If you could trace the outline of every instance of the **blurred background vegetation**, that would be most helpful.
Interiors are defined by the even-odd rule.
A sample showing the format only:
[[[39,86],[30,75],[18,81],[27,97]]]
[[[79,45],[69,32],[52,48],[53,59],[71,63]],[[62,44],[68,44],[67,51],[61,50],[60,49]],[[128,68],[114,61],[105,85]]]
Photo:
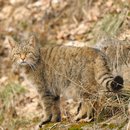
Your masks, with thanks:
[[[69,0],[0,0],[0,130],[33,130],[35,125],[39,121],[41,114],[41,107],[38,101],[38,95],[35,89],[32,85],[24,76],[20,71],[12,67],[9,57],[9,47],[7,43],[7,36],[11,36],[18,41],[28,37],[32,33],[36,33],[40,43],[44,46],[46,44],[59,44],[79,46],[83,46],[85,45],[92,46],[99,42],[101,38],[108,37],[113,37],[123,41],[130,40],[130,0]],[[115,120],[111,123],[105,122],[98,125],[89,123],[88,125],[83,123],[79,124],[61,123],[63,124],[52,124],[45,129],[74,130],[82,130],[80,129],[89,130],[111,130],[121,130],[126,129],[127,117],[124,113],[125,118],[121,118],[116,114],[115,118],[111,118]],[[114,121],[120,119],[116,122]]]

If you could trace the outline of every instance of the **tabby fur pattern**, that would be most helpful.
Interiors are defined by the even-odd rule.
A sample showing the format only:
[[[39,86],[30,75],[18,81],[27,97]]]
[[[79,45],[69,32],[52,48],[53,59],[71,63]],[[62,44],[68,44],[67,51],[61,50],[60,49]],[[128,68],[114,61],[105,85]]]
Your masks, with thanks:
[[[73,99],[78,101],[82,101],[80,104],[80,110],[75,117],[74,120],[78,121],[83,118],[89,119],[91,115],[92,111],[92,107],[89,102],[89,99],[96,99],[101,91],[108,91],[117,92],[122,89],[123,84],[123,80],[121,76],[113,76],[110,69],[108,65],[107,58],[100,50],[88,47],[84,47],[58,46],[60,45],[51,46],[39,47],[34,36],[31,36],[29,39],[18,44],[18,43],[11,38],[7,39],[11,47],[11,60],[16,66],[20,66],[25,68],[28,73],[28,78],[31,78],[33,83],[35,84],[38,92],[41,98],[41,102],[42,102],[45,114],[44,113],[44,118],[39,126],[41,127],[44,124],[48,122],[56,122],[61,120],[60,107],[59,108],[60,100],[60,96],[62,95],[68,99]]]

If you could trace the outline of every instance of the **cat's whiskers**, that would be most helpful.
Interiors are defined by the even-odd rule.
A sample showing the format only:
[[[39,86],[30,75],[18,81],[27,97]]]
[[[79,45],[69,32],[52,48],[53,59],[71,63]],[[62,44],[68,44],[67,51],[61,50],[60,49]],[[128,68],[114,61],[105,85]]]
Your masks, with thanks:
[[[36,66],[33,64],[32,63],[32,67],[36,70]]]
[[[36,69],[35,65],[33,64],[27,63],[30,67],[32,70],[33,71],[37,70]]]

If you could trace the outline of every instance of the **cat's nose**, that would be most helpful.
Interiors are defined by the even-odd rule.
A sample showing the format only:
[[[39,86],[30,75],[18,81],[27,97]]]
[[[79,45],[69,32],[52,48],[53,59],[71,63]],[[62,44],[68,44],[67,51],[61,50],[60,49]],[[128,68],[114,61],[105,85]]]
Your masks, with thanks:
[[[26,54],[21,54],[20,57],[24,62],[26,56],[24,55]]]

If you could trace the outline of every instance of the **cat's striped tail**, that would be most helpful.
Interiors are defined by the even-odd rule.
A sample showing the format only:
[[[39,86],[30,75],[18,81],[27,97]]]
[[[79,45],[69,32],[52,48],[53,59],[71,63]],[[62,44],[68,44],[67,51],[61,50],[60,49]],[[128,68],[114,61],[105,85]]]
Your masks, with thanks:
[[[99,56],[98,58],[97,56],[95,67],[96,68],[95,71],[95,76],[98,83],[104,87],[109,91],[111,91],[116,92],[122,89],[123,87],[124,81],[122,77],[120,76],[119,75],[114,77],[112,73],[108,64],[108,60],[106,60],[104,56]]]
[[[105,75],[102,77],[103,78],[99,80],[100,84],[105,87],[106,87],[108,91],[111,91],[116,92],[122,89],[123,87],[124,80],[123,79],[121,76],[116,76],[114,77],[107,75],[107,78]]]
[[[117,91],[123,88],[123,85],[124,81],[122,77],[121,76],[118,76],[114,77],[113,81],[111,83],[111,87],[112,91]]]

